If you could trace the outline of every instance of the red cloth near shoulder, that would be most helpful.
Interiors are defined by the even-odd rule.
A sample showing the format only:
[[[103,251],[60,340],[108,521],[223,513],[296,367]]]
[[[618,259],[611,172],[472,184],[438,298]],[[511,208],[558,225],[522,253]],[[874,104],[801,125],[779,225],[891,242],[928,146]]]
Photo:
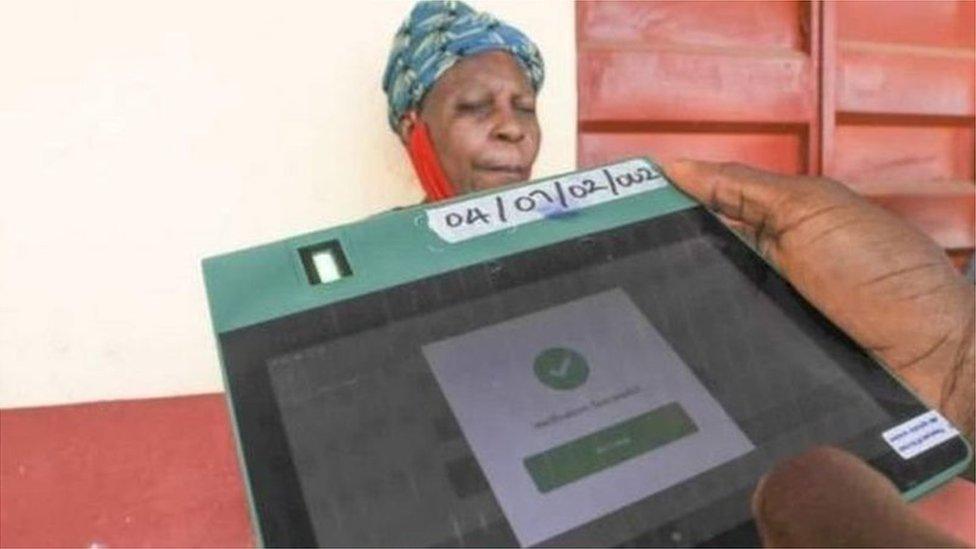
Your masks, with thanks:
[[[447,178],[437,158],[426,124],[412,112],[411,117],[413,121],[413,127],[410,133],[407,148],[416,173],[427,196],[427,202],[433,202],[446,199],[455,195],[453,187]]]

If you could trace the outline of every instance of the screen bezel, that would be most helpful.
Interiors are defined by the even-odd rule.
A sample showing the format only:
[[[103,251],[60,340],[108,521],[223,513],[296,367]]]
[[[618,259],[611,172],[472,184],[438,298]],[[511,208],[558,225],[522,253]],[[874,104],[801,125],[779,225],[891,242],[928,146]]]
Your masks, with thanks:
[[[371,306],[366,295],[219,335],[229,398],[233,411],[257,529],[265,546],[318,546],[305,503],[267,366],[268,359],[390,322],[383,311]],[[473,281],[461,294],[414,300],[416,307],[403,313],[407,316],[421,315],[451,305],[554,275],[551,270],[516,277],[510,273],[526,271],[513,266],[533,264],[533,255],[550,252],[567,259],[558,266],[565,272],[617,258],[612,249],[622,234],[648,222],[662,223],[674,216],[696,215],[722,235],[724,245],[745,249],[745,245],[701,206],[515,254],[502,255],[492,260],[377,292],[381,295],[409,291],[416,295],[433,294],[440,280],[463,273]],[[910,493],[955,467],[961,467],[969,460],[970,447],[958,436],[911,460],[904,460],[892,450],[869,461],[905,493]],[[881,374],[857,381],[896,422],[906,421],[929,410],[910,391],[879,367]],[[749,520],[705,543],[747,545],[759,541]],[[856,349],[856,344],[793,291],[793,298],[819,319],[830,333]],[[779,277],[778,273],[756,254],[748,254],[752,259],[747,269],[761,271],[763,276]],[[600,253],[594,253],[594,242],[599,242]]]

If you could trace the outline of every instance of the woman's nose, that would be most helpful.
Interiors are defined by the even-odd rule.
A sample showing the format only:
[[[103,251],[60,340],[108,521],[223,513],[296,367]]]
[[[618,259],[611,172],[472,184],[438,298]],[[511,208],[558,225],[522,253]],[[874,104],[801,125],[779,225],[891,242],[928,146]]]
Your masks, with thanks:
[[[506,107],[497,110],[493,128],[493,137],[506,141],[513,142],[518,142],[525,138],[526,132],[522,122],[515,111],[512,107]]]

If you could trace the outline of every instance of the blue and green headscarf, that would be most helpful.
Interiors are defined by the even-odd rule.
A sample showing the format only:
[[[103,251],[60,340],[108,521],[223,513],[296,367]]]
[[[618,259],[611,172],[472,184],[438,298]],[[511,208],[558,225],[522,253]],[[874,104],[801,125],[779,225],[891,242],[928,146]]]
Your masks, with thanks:
[[[540,52],[534,43],[520,31],[485,12],[477,12],[463,2],[455,1],[432,0],[418,3],[401,26],[394,39],[392,49],[383,78],[382,85],[388,99],[388,117],[391,128],[397,131],[401,118],[410,110],[417,107],[439,77],[461,58],[493,50],[508,51],[520,64],[537,92],[541,87],[544,79],[544,67]]]

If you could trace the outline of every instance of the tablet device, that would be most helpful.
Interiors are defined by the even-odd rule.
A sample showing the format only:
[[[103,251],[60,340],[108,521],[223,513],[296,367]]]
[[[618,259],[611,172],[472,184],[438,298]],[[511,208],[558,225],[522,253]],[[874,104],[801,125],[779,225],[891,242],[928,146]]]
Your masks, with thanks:
[[[759,478],[776,463],[815,445],[836,445],[859,455],[893,481],[907,498],[917,497],[965,468],[971,449],[945,419],[927,407],[792,289],[780,275],[709,213],[671,186],[654,162],[639,158],[435,204],[415,206],[351,224],[204,260],[207,291],[255,525],[262,543],[274,546],[665,546],[758,544],[748,501]]]

